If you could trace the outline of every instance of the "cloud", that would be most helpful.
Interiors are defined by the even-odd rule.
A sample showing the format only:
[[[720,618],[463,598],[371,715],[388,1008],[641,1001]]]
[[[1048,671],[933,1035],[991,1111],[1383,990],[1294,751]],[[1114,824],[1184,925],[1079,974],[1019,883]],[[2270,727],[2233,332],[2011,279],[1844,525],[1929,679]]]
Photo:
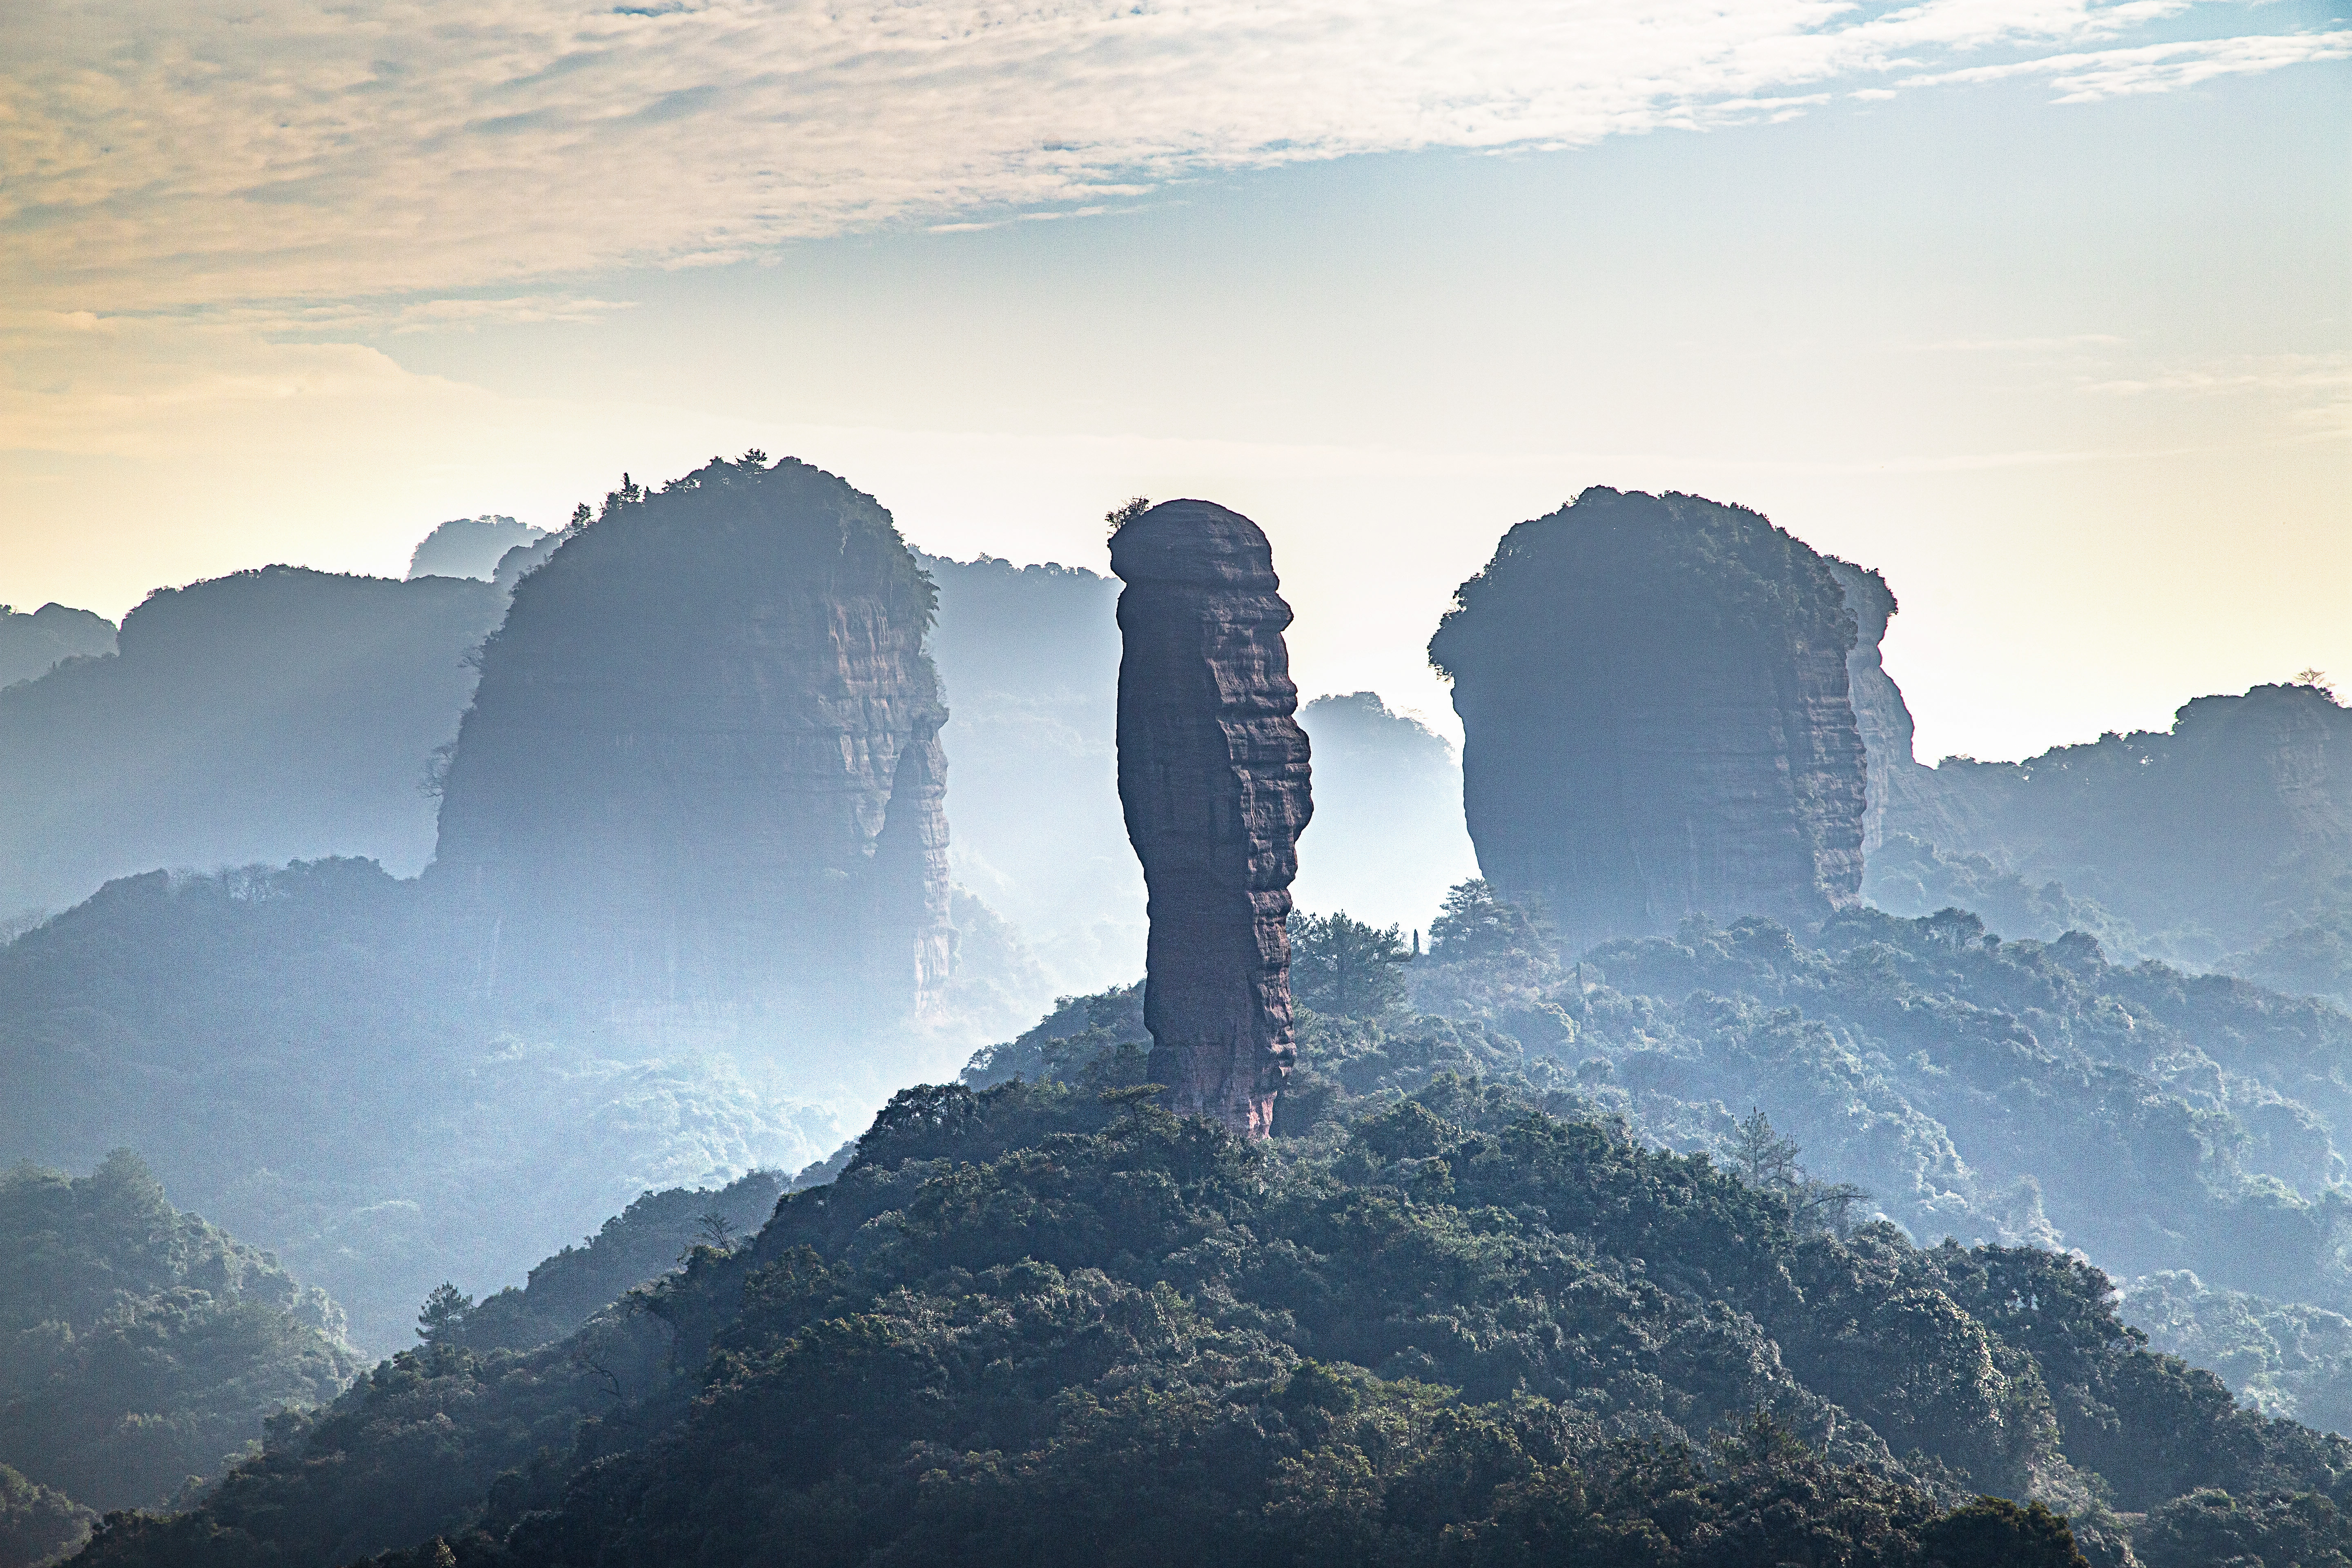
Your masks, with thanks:
[[[2050,74],[2069,99],[2155,89],[2340,54],[2342,35],[2268,37],[2084,52],[2187,7],[2185,0],[1928,0],[1888,8],[1833,0],[795,0],[588,6],[565,0],[393,0],[361,7],[291,0],[89,0],[0,9],[0,281],[16,302],[112,309],[472,289],[615,265],[685,265],[740,258],[790,238],[901,220],[949,226],[1065,211],[1204,171],[1427,147],[1576,146],[1614,134],[1781,120],[1828,100],[1834,85],[1907,71],[1906,84]],[[1961,56],[1989,50],[2035,58],[1969,67]]]
[[[2021,77],[2049,76],[2060,91],[2060,103],[2090,103],[2115,97],[2174,91],[2224,76],[2266,73],[2287,66],[2352,58],[2352,29],[2328,32],[2253,36],[2185,41],[2070,54],[1911,76],[1897,83],[1902,87],[1987,82]]]

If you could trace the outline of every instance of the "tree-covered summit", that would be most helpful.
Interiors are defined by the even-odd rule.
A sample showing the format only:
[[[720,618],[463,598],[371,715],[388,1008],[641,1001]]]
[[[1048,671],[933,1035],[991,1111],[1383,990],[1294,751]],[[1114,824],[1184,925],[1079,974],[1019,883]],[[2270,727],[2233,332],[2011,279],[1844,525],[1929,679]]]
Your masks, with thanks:
[[[2238,1409],[2218,1380],[2148,1352],[2117,1320],[2105,1277],[2070,1257],[2027,1247],[1915,1247],[1885,1223],[1838,1235],[1788,1192],[1637,1141],[1608,1119],[1561,1117],[1568,1092],[1438,1070],[1400,1093],[1414,1047],[1397,1038],[1390,1079],[1257,1148],[1157,1110],[1147,1088],[1032,1079],[909,1089],[891,1101],[831,1184],[788,1194],[750,1244],[709,1248],[567,1342],[531,1352],[410,1352],[180,1521],[119,1522],[90,1551],[91,1563],[331,1563],[284,1532],[345,1474],[369,1473],[386,1495],[421,1496],[432,1464],[395,1434],[446,1416],[455,1445],[479,1444],[517,1420],[572,1436],[425,1527],[385,1563],[480,1564],[1055,1563],[1858,1564],[2121,1563],[2126,1531],[2202,1539],[2227,1493],[2234,1527],[2329,1519],[2352,1485],[2352,1443]]]

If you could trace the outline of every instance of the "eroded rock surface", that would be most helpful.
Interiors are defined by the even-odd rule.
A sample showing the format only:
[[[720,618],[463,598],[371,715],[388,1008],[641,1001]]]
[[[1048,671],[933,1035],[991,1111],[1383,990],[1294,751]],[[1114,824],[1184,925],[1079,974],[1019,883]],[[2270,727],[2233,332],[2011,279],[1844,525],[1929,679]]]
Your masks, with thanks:
[[[716,462],[656,493],[621,494],[517,585],[506,624],[484,650],[480,682],[447,770],[433,880],[487,926],[483,986],[495,994],[665,1009],[699,1017],[751,1005],[796,1023],[876,1020],[923,1007],[945,980],[950,952],[943,754],[937,736],[947,715],[923,642],[934,592],[882,507],[839,479],[792,459],[763,465]]]
[[[1162,503],[1126,524],[1111,540],[1112,568],[1127,585],[1119,599],[1118,781],[1127,829],[1145,873],[1150,900],[1145,1019],[1155,1041],[1149,1069],[1180,1113],[1205,1116],[1246,1137],[1269,1131],[1275,1100],[1296,1058],[1286,929],[1299,835],[1311,816],[1308,741],[1294,717],[1297,703],[1282,633],[1291,621],[1264,533],[1247,518],[1210,502],[1189,500]]]
[[[1486,877],[1516,900],[1540,899],[1568,948],[1671,930],[1682,916],[1767,914],[1793,924],[1818,921],[1858,894],[1867,795],[1864,749],[1849,691],[1848,655],[1856,643],[1855,619],[1826,560],[1756,512],[1682,494],[1657,496],[1594,487],[1558,512],[1512,529],[1484,572],[1465,584],[1429,646],[1432,663],[1451,679],[1463,725],[1465,818]]]
[[[1883,842],[1889,815],[1915,806],[1930,771],[1917,765],[1914,753],[1915,721],[1901,690],[1884,667],[1881,644],[1898,603],[1882,574],[1831,556],[1824,559],[1856,621],[1856,640],[1847,658],[1850,699],[1867,755],[1868,803],[1864,824],[1864,854],[1875,851]]]

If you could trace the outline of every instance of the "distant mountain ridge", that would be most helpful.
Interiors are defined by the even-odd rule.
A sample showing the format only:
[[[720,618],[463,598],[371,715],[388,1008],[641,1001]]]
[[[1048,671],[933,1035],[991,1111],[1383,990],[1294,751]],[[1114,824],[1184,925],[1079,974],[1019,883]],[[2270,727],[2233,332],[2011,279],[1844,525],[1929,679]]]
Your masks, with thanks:
[[[115,625],[90,611],[75,609],[52,602],[27,615],[0,604],[0,689],[41,676],[68,658],[100,657],[116,651]]]
[[[114,877],[157,868],[213,868],[344,854],[367,855],[412,875],[431,855],[434,804],[425,791],[433,751],[449,741],[475,678],[467,659],[504,614],[504,597],[488,584],[442,577],[403,583],[276,565],[154,594],[125,617],[113,653],[76,658],[0,693],[0,914],[76,904]]]
[[[1849,662],[1854,706],[1869,752],[1873,795],[1867,897],[1899,913],[1926,913],[1948,902],[1978,910],[2008,934],[2053,940],[2071,926],[2095,931],[2112,948],[2248,975],[2285,990],[2318,992],[2352,1005],[2352,713],[2317,683],[2275,683],[2185,702],[2168,731],[2109,734],[2010,764],[1948,757],[1931,768],[1913,757],[1911,719],[1899,689],[1879,668],[1875,647],[1895,603],[1878,574],[1835,563],[1864,633]]]

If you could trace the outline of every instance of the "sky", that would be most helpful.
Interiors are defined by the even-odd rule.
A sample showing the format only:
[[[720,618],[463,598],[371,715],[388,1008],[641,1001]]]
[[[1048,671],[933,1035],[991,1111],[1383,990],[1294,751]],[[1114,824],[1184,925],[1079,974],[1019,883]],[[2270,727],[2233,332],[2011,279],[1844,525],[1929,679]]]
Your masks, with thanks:
[[[2352,666],[2352,23],[2340,2],[1715,0],[1205,0],[1199,4],[448,3],[331,7],[273,0],[95,0],[0,9],[0,601],[125,612],[151,590],[275,561],[393,575],[438,520],[496,511],[551,527],[630,475],[650,483],[752,447],[816,461],[879,498],[921,549],[1104,567],[1102,512],[1129,496],[1207,495],[1265,526],[1294,607],[1293,661],[1306,692],[1370,689],[1456,731],[1423,649],[1439,615],[1507,529],[1600,483],[1749,504],[1816,547],[1884,571],[1902,605],[1885,654],[1918,719],[1920,756],[2016,757],[2113,729],[2161,728],[2189,697]]]

